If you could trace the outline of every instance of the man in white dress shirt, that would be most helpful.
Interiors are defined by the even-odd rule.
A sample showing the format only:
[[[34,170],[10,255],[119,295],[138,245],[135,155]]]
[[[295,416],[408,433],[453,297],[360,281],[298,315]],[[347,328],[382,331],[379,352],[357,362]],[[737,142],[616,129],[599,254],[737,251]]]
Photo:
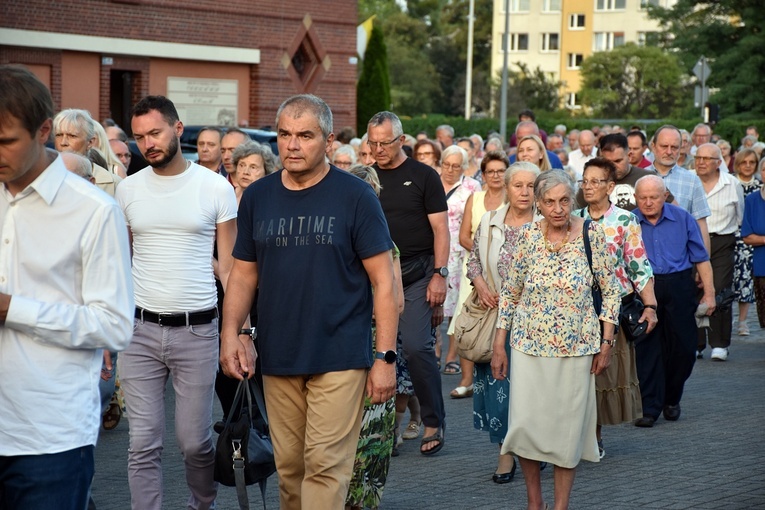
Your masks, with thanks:
[[[123,350],[131,340],[133,297],[128,238],[123,216],[115,201],[90,183],[67,170],[60,155],[44,146],[52,131],[53,103],[48,89],[31,72],[15,66],[0,66],[0,231],[0,418],[0,508],[32,510],[81,510],[86,507],[94,468],[94,449],[101,421],[99,383],[103,349]]]
[[[575,173],[578,181],[582,178],[585,163],[597,156],[597,149],[595,146],[595,136],[593,132],[589,130],[583,130],[579,133],[578,144],[578,149],[574,150],[569,153],[569,166]]]

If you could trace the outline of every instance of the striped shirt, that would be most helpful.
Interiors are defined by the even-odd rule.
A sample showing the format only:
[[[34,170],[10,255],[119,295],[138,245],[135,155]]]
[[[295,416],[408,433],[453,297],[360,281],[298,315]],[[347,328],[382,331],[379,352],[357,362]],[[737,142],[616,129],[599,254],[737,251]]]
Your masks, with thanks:
[[[709,233],[723,235],[736,233],[743,219],[744,201],[743,189],[737,178],[726,172],[720,170],[718,179],[716,184],[706,195],[711,214],[707,219]]]

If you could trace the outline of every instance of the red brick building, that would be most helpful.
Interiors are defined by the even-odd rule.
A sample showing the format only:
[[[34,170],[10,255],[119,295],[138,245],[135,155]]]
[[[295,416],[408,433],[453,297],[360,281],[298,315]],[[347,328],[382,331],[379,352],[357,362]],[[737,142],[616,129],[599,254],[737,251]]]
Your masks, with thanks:
[[[312,92],[327,101],[335,116],[335,130],[356,125],[356,44],[357,0],[229,0],[225,2],[209,0],[1,0],[0,5],[0,64],[13,63],[26,65],[50,87],[57,108],[85,108],[98,120],[110,117],[128,129],[131,106],[148,93],[166,95],[175,102],[182,120],[188,124],[246,124],[252,127],[273,126],[276,109],[283,99],[295,93]]]

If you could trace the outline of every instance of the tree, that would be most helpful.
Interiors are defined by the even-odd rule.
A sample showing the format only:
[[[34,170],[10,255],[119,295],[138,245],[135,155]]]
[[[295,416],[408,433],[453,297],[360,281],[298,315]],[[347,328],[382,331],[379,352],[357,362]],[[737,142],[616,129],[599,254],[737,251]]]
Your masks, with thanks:
[[[507,113],[509,118],[515,118],[519,110],[528,109],[539,111],[547,111],[551,112],[559,109],[561,98],[559,92],[563,84],[553,78],[551,74],[545,73],[539,66],[532,71],[525,63],[518,62],[509,65],[508,70]],[[494,83],[495,99],[495,104],[500,106],[501,82],[501,70]],[[517,66],[517,70],[512,67]]]
[[[581,102],[586,106],[591,108],[596,116],[611,117],[650,117],[659,118],[668,116],[678,109],[689,95],[686,87],[682,85],[683,72],[675,55],[656,47],[641,47],[631,43],[611,51],[595,53],[583,61],[581,71],[582,83],[580,88]]]
[[[657,19],[668,36],[664,38],[664,47],[676,50],[684,68],[689,73],[698,59],[703,55],[711,60],[711,73],[706,85],[717,90],[710,100],[719,104],[724,114],[748,113],[752,117],[765,115],[765,89],[761,85],[761,80],[765,73],[765,32],[762,21],[762,0],[719,0],[713,1],[691,0],[679,0],[672,8],[650,7],[649,14],[652,18]]]
[[[361,76],[357,85],[357,133],[366,133],[367,122],[377,112],[389,109],[391,102],[390,79],[388,65],[387,52],[382,33],[378,27],[374,26],[365,52]]]

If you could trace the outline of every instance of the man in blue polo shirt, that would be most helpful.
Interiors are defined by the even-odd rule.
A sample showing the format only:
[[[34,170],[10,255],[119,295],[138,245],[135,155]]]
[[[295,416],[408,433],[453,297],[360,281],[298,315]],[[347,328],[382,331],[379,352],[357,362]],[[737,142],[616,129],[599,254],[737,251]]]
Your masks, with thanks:
[[[707,315],[711,315],[715,308],[715,294],[711,264],[697,224],[692,215],[680,207],[665,203],[667,190],[663,179],[655,174],[639,178],[635,186],[635,194],[638,210],[633,211],[639,220],[648,257],[655,275],[655,292],[658,304],[658,326],[641,341],[636,343],[636,361],[642,399],[643,417],[634,422],[637,427],[652,427],[661,412],[668,421],[676,421],[680,415],[680,402],[685,382],[691,374],[695,360],[697,329],[694,315],[697,307],[695,282],[691,272],[694,264],[703,285],[703,297],[701,303],[707,306]]]

